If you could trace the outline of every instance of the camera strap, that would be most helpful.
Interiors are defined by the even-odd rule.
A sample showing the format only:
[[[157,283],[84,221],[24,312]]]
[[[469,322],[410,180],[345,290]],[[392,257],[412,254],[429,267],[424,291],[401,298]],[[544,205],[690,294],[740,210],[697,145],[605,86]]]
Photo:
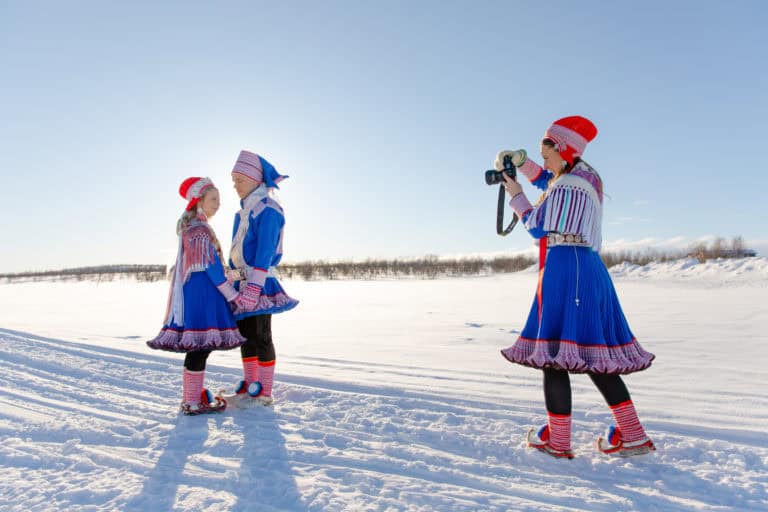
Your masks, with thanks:
[[[519,219],[517,214],[513,214],[513,217],[509,225],[505,228],[503,227],[504,223],[505,195],[505,189],[502,183],[499,188],[496,227],[497,233],[501,236],[506,236],[513,230]]]

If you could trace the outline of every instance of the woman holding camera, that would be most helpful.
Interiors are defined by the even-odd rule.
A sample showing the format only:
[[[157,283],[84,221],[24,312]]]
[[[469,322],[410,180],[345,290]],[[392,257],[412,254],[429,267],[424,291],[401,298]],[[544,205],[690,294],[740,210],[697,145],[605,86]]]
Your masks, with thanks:
[[[585,117],[573,116],[558,120],[547,130],[541,144],[543,168],[527,158],[525,150],[499,152],[495,165],[498,171],[502,171],[504,157],[509,156],[519,171],[544,193],[535,206],[531,204],[516,181],[503,174],[511,205],[532,236],[538,240],[540,251],[538,289],[526,324],[515,344],[501,351],[502,355],[511,362],[543,370],[543,383],[548,422],[540,428],[528,431],[528,445],[556,457],[573,458],[570,444],[571,422],[571,393],[569,373],[587,373],[610,406],[616,425],[610,427],[606,436],[598,438],[598,449],[604,453],[625,456],[646,453],[655,449],[640,423],[628,391],[620,375],[648,368],[655,356],[645,351],[633,336],[623,313],[610,277],[600,257],[603,195],[602,181],[596,170],[580,158],[586,146],[598,134],[595,125]]]

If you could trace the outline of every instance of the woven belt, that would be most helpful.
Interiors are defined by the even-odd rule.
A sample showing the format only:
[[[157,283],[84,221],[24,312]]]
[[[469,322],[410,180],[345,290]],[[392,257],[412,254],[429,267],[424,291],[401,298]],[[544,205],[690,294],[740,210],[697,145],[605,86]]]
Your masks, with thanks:
[[[236,281],[247,280],[247,269],[243,268],[237,268],[235,269],[227,269],[226,273],[232,280]]]
[[[227,275],[236,281],[240,281],[247,280],[249,268],[236,268],[234,269],[227,269]],[[276,277],[276,267],[270,266],[267,272],[267,277]]]
[[[567,234],[552,232],[547,234],[547,243],[548,247],[559,246],[577,246],[590,247],[591,245],[582,234]]]

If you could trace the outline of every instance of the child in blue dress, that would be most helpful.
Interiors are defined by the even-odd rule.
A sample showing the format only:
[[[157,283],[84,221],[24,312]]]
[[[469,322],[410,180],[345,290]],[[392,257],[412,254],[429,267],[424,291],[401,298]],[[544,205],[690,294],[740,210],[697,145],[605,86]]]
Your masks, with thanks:
[[[604,397],[613,413],[616,425],[608,429],[608,435],[598,438],[598,449],[604,453],[624,456],[645,453],[655,449],[639,421],[628,391],[620,375],[642,370],[650,366],[654,356],[643,349],[632,334],[619,303],[612,281],[600,257],[603,195],[602,181],[596,170],[580,158],[586,146],[597,134],[597,128],[587,119],[577,115],[558,120],[546,131],[541,146],[544,168],[529,160],[524,150],[499,152],[495,166],[501,171],[504,157],[510,156],[516,167],[537,187],[545,191],[540,201],[534,206],[528,201],[520,185],[505,174],[505,188],[511,197],[510,204],[532,236],[538,240],[540,252],[538,289],[526,324],[515,344],[503,350],[502,355],[511,362],[543,370],[543,382],[548,421],[542,428],[528,432],[528,445],[553,456],[571,458],[571,393],[569,373],[587,373]]]
[[[235,301],[236,306],[235,315],[240,332],[247,340],[241,347],[243,376],[230,399],[241,407],[252,404],[269,405],[273,403],[272,392],[276,358],[271,326],[272,315],[293,309],[299,302],[288,296],[277,278],[276,269],[282,258],[285,218],[283,209],[274,192],[280,182],[286,178],[278,173],[272,164],[262,157],[249,151],[241,151],[232,171],[232,178],[235,189],[241,199],[241,210],[235,215],[232,246],[230,253],[230,273],[240,294]]]
[[[232,349],[241,346],[245,340],[239,333],[232,311],[231,303],[237,299],[239,294],[225,276],[220,245],[215,234],[207,221],[219,208],[219,193],[209,178],[192,177],[185,180],[180,186],[179,193],[188,203],[177,224],[178,248],[176,263],[172,271],[171,289],[164,324],[158,336],[147,342],[151,348],[186,353],[183,374],[183,390],[182,413],[192,415],[223,411],[226,406],[225,401],[204,388],[204,378],[206,361],[211,351]]]

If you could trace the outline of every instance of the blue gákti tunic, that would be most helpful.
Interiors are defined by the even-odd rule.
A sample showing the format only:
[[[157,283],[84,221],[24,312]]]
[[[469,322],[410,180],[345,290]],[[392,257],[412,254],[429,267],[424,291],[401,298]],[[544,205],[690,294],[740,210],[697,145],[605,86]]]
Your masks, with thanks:
[[[199,350],[223,350],[235,348],[243,344],[245,340],[239,333],[230,304],[219,289],[228,286],[221,260],[213,242],[215,236],[206,222],[194,221],[181,232],[180,246],[173,277],[165,322],[158,336],[146,343],[150,348],[179,352],[187,352]]]
[[[245,279],[238,281],[235,285],[239,290],[248,283],[253,283],[261,288],[258,304],[253,311],[236,312],[235,318],[239,320],[252,316],[282,313],[294,308],[299,301],[288,296],[276,276],[275,270],[281,260],[285,220],[283,210],[277,201],[269,196],[267,187],[262,184],[241,201],[241,210],[235,215],[232,249],[230,253],[230,268],[241,270]]]

